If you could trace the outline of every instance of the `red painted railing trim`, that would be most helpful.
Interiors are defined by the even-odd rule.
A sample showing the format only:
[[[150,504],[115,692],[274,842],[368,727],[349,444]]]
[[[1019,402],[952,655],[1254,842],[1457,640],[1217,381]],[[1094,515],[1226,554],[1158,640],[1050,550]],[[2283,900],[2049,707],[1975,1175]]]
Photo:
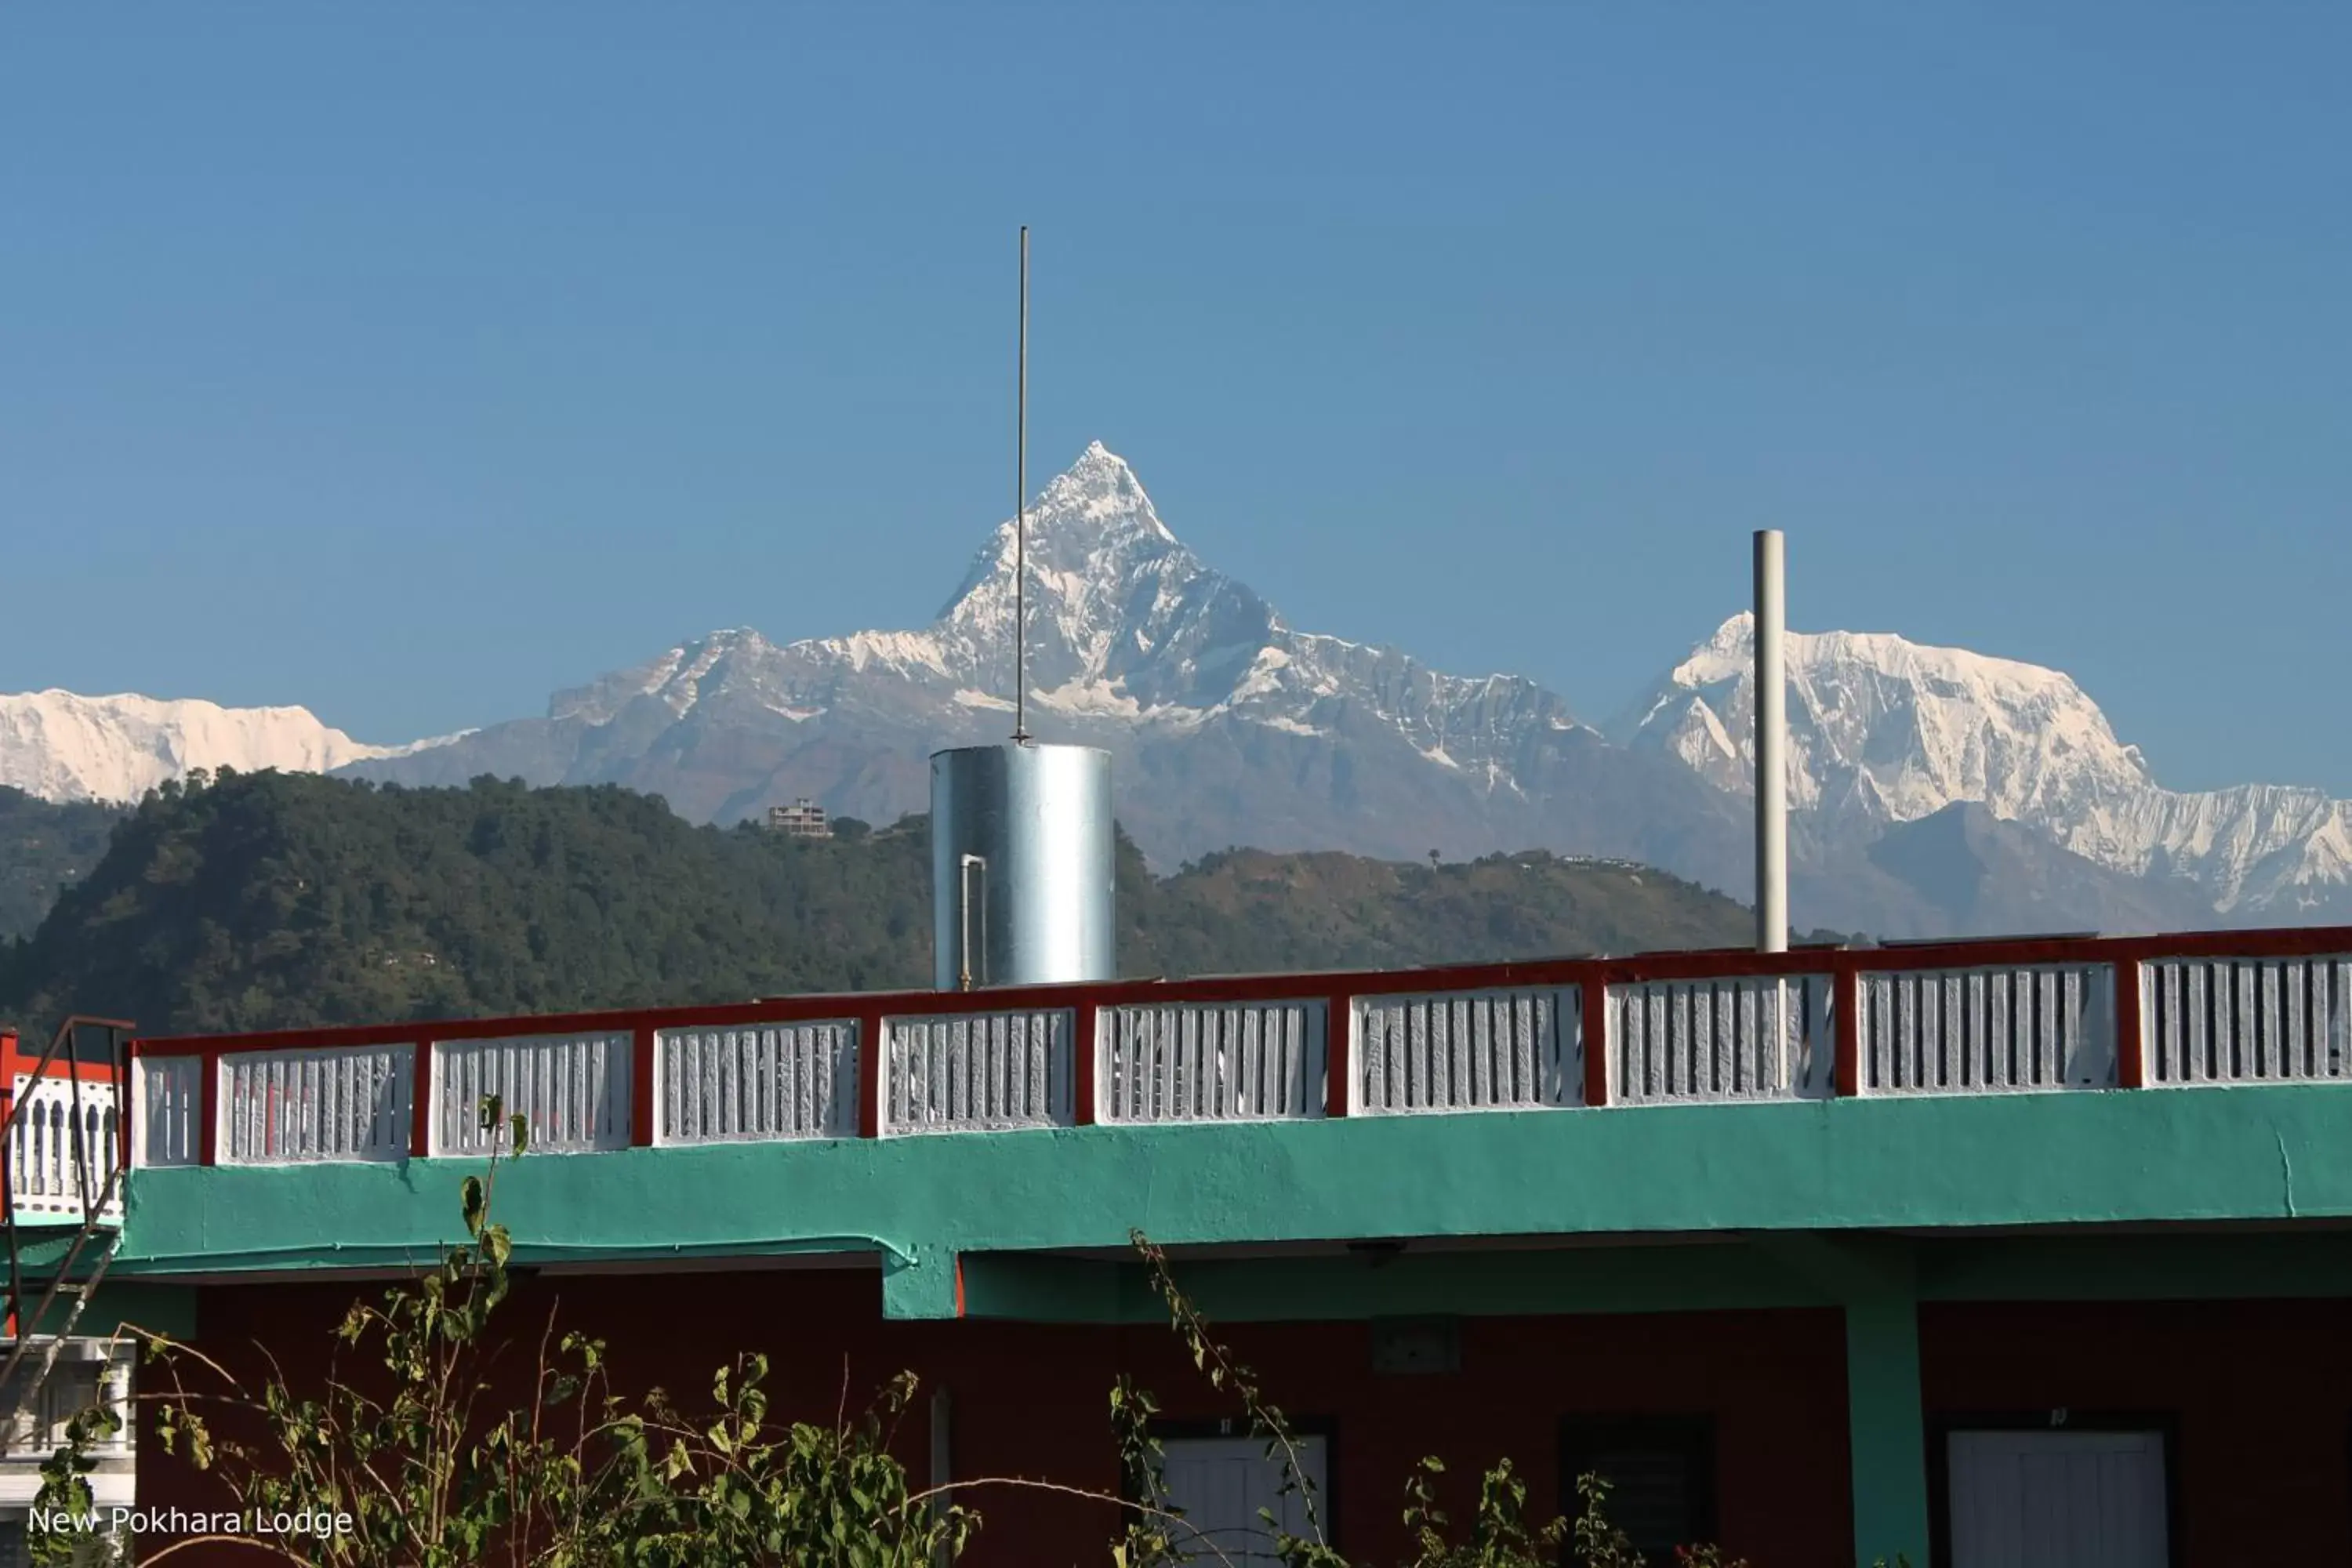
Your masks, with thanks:
[[[879,1137],[885,1089],[881,1067],[885,1012],[870,1009],[857,1015],[858,1108],[858,1137],[869,1139]]]
[[[1620,977],[1612,971],[1596,964],[1579,981],[1583,1043],[1583,1103],[1589,1107],[1601,1107],[1608,1104],[1608,984]]]
[[[113,1068],[107,1064],[53,1059],[42,1077],[45,1080],[77,1078],[85,1084],[110,1084],[114,1077]],[[18,1050],[0,1067],[0,1075],[5,1075],[5,1082],[0,1082],[0,1093],[13,1088],[14,1078],[19,1070],[30,1075],[38,1065],[37,1055]]]
[[[1853,1098],[1861,1093],[1861,1026],[1858,972],[1850,967],[1833,971],[1832,1005],[1833,1036],[1834,1094],[1840,1098]]]
[[[197,1103],[198,1110],[198,1163],[209,1167],[217,1163],[219,1124],[223,1100],[218,1091],[223,1050],[214,1047],[199,1053]]]
[[[641,1024],[634,1029],[632,1051],[632,1144],[635,1147],[651,1147],[655,1142],[656,1117],[656,1031],[649,1025]]]
[[[1352,1049],[1355,993],[1341,991],[1329,994],[1326,1002],[1326,1085],[1325,1115],[1329,1118],[1344,1118],[1350,1114],[1353,1080]]]
[[[2125,1089],[2142,1089],[2146,1082],[2146,1036],[2142,1015],[2140,976],[2142,961],[2136,958],[2118,959],[2114,967],[2115,999],[2114,1005],[2118,1086]]]
[[[429,1155],[431,1147],[432,1050],[431,1038],[427,1037],[415,1038],[412,1068],[414,1075],[410,1152],[413,1157],[424,1158]]]
[[[136,1039],[126,1042],[123,1062],[123,1070],[117,1108],[118,1158],[121,1167],[127,1171],[131,1162],[133,1147],[132,1122],[138,1102],[140,1047]]]
[[[1962,969],[2042,963],[2102,963],[2169,957],[2283,957],[2352,952],[2352,926],[2104,938],[2045,938],[1850,949],[1813,948],[1770,955],[1738,949],[1660,952],[1622,957],[1538,960],[1401,970],[1136,980],[990,990],[981,1003],[972,993],[929,991],[811,994],[728,1004],[289,1030],[239,1035],[144,1037],[142,1048],[153,1055],[480,1039],[528,1034],[616,1031],[694,1026],[719,1026],[885,1016],[922,1016],[1003,1008],[1104,1005],[1139,1003],[1250,1001],[1519,986],[1580,984],[1603,971],[1612,983],[1922,969]]]
[[[1096,1123],[1097,1110],[1097,1037],[1100,1008],[1082,1004],[1074,1009],[1073,1039],[1073,1124],[1085,1127]]]

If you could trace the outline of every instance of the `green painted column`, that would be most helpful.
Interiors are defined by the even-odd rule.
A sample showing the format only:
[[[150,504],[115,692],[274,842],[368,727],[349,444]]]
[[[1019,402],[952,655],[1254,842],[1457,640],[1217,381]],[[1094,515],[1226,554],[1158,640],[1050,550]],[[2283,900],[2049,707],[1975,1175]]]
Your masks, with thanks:
[[[887,1320],[954,1319],[962,1315],[961,1286],[958,1259],[951,1248],[932,1245],[910,1247],[902,1254],[885,1253],[882,1264],[882,1316]]]
[[[1922,1405],[1916,1295],[1906,1289],[1882,1289],[1854,1293],[1845,1308],[1854,1544],[1860,1564],[1906,1558],[1913,1568],[1927,1568],[1928,1559],[1926,1437]]]

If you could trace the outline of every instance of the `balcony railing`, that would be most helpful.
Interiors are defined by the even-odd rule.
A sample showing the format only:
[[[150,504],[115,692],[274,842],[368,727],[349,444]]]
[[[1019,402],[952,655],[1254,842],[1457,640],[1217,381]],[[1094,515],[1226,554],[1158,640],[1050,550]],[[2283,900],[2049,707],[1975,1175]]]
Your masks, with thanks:
[[[2346,1081],[2352,1079],[2352,928],[2136,938],[2066,938],[1759,953],[1687,952],[1425,970],[794,998],[712,1007],[134,1042],[132,1152],[142,1165],[360,1161],[484,1152],[478,1105],[488,1095],[529,1120],[536,1150],[583,1153],[633,1147],[1021,1130],[1660,1106]],[[17,1152],[16,1170],[47,1172],[47,1143]],[[110,1149],[110,1101],[89,1135]]]
[[[119,1224],[121,1212],[121,1182],[109,1184],[121,1163],[122,1142],[112,1084],[86,1075],[77,1085],[61,1062],[55,1076],[36,1078],[19,1071],[10,1088],[19,1105],[9,1130],[8,1198],[14,1215],[35,1223],[79,1222],[89,1207],[101,1224]]]

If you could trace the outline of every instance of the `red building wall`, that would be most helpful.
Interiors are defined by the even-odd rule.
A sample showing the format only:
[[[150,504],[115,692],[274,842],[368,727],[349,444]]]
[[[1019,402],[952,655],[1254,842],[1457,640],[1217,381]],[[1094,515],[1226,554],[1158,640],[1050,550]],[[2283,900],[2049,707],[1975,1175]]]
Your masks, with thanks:
[[[2315,1300],[2148,1303],[1929,1304],[1921,1309],[1922,1384],[1930,1417],[2068,1412],[2070,1419],[2137,1413],[2177,1422],[2169,1461],[2173,1483],[2176,1562],[2197,1568],[2271,1568],[2284,1563],[2352,1562],[2352,1301]]]
[[[1402,1555],[1401,1484],[1423,1453],[1446,1458],[1458,1518],[1483,1466],[1508,1454],[1526,1478],[1536,1518],[1559,1509],[1558,1422],[1569,1414],[1710,1414],[1716,1420],[1722,1542],[1762,1568],[1803,1568],[1852,1562],[1843,1324],[1835,1310],[1463,1320],[1458,1373],[1376,1377],[1365,1323],[1235,1324],[1219,1332],[1293,1417],[1332,1420],[1334,1542],[1370,1563]],[[2172,1425],[2177,1562],[2206,1568],[2352,1559],[2352,1302],[2310,1301],[1927,1305],[1921,1310],[1923,1400],[1931,1420],[2070,1411],[2076,1417],[2138,1414]],[[825,1420],[904,1368],[953,1392],[956,1475],[1019,1475],[1116,1490],[1106,1394],[1121,1370],[1152,1391],[1171,1419],[1213,1419],[1237,1412],[1204,1384],[1165,1328],[882,1321],[875,1274],[778,1272],[527,1279],[502,1310],[519,1377],[547,1317],[607,1338],[623,1387],[663,1386],[696,1408],[716,1367],[737,1350],[767,1352],[780,1415]],[[208,1287],[200,1297],[200,1343],[249,1370],[257,1339],[299,1380],[316,1376],[333,1325],[354,1298],[382,1288],[346,1284]],[[975,1568],[1101,1563],[1115,1515],[1104,1506],[1000,1489],[972,1495],[986,1521],[968,1561]],[[218,1505],[203,1482],[142,1444],[142,1502]],[[901,1435],[901,1454],[919,1480],[928,1475],[928,1425],[919,1410]]]
[[[1716,1420],[1720,1537],[1762,1568],[1821,1568],[1851,1563],[1843,1324],[1835,1310],[1463,1320],[1459,1373],[1374,1376],[1366,1323],[1239,1324],[1218,1331],[1289,1415],[1333,1422],[1333,1542],[1363,1563],[1392,1563],[1408,1552],[1400,1517],[1404,1479],[1421,1456],[1435,1452],[1449,1463],[1448,1510],[1466,1518],[1480,1469],[1507,1454],[1526,1478],[1534,1518],[1562,1509],[1556,1460],[1559,1422],[1569,1415],[1711,1414]],[[1118,1482],[1108,1420],[1108,1390],[1122,1370],[1153,1393],[1171,1419],[1213,1419],[1239,1412],[1207,1385],[1165,1327],[882,1321],[876,1274],[792,1271],[527,1280],[499,1312],[518,1344],[511,1370],[521,1374],[551,1305],[563,1324],[607,1338],[624,1387],[662,1386],[689,1403],[706,1398],[712,1371],[736,1351],[765,1352],[781,1416],[829,1420],[846,1396],[852,1410],[902,1368],[953,1391],[956,1475],[1021,1475],[1111,1492]],[[250,1341],[264,1342],[298,1380],[315,1376],[331,1328],[355,1296],[381,1289],[346,1284],[215,1287],[202,1291],[198,1330],[205,1350],[251,1365]],[[985,1521],[967,1561],[974,1568],[1101,1563],[1118,1521],[1108,1506],[1003,1489],[972,1494]],[[203,1480],[143,1446],[142,1504],[219,1505]],[[928,1475],[928,1424],[919,1411],[901,1434],[900,1451],[918,1479]]]

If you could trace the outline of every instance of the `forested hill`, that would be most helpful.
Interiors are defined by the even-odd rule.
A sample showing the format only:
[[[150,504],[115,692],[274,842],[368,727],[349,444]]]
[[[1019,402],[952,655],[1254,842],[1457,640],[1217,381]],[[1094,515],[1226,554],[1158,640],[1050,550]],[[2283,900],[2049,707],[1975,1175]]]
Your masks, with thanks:
[[[921,818],[822,841],[687,825],[656,798],[607,787],[536,789],[483,780],[466,789],[413,789],[260,773],[165,788],[123,818],[102,860],[69,886],[31,939],[0,950],[0,1016],[37,1028],[69,1008],[134,1017],[149,1033],[239,1030],[330,1023],[735,1000],[803,991],[927,986],[929,981],[928,826]],[[1231,851],[1159,879],[1122,838],[1119,901],[1122,973],[1163,974],[1406,965],[1577,952],[1737,944],[1750,937],[1749,916],[1732,901],[1652,870],[1569,862],[1538,853],[1432,868],[1337,855]]]
[[[90,870],[104,852],[110,830],[121,814],[118,807],[85,802],[52,803],[11,786],[0,785],[0,943],[32,931],[60,892]]]

